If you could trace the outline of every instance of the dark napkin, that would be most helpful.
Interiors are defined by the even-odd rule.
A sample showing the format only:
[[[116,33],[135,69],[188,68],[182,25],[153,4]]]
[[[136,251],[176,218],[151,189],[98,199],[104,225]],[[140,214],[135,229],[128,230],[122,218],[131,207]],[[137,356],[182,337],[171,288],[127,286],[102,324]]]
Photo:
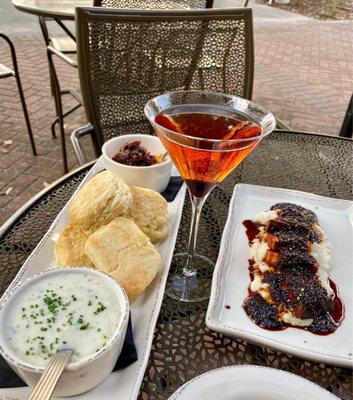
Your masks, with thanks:
[[[124,343],[122,349],[121,353],[113,370],[116,371],[124,368],[130,365],[135,362],[138,358],[136,348],[134,344],[131,320],[131,315],[128,324],[127,331]],[[4,388],[19,387],[28,386],[17,375],[0,355],[0,388]]]
[[[178,176],[174,176],[170,178],[167,188],[161,193],[164,198],[165,198],[167,202],[172,202],[175,198],[177,194],[183,183],[182,177]]]

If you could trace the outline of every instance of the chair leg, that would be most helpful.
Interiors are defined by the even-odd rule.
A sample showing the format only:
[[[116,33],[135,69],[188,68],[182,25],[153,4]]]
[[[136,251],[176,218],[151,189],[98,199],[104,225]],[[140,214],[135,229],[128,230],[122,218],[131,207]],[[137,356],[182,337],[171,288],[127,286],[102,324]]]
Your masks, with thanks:
[[[61,97],[61,92],[59,83],[51,56],[52,55],[48,52],[49,67],[53,78],[53,84],[55,105],[57,113],[57,118],[59,125],[61,142],[63,162],[63,168],[65,173],[69,172],[68,171],[68,166],[66,148],[65,133],[64,129],[63,112]]]
[[[32,149],[33,155],[37,155],[36,147],[35,144],[32,130],[28,114],[28,112],[25,100],[19,73],[16,54],[14,46],[11,40],[5,35],[1,34],[0,36],[7,42],[10,48],[11,53],[14,72],[22,107],[25,119],[25,121]]]
[[[55,126],[58,121],[58,119],[55,119],[53,123],[51,125],[51,130],[52,138],[56,138]]]
[[[52,96],[55,97],[55,79],[54,79],[52,71],[54,67],[52,64],[52,60],[51,56],[47,51],[47,56],[49,71],[49,76],[51,91]],[[48,30],[46,22],[47,18],[40,16],[39,19],[39,24],[42,32],[46,47],[49,45],[49,41],[50,41]],[[51,125],[51,134],[53,138],[56,138],[55,125],[57,123],[57,119]],[[58,115],[58,111],[56,108],[56,115]],[[56,106],[56,101],[54,98],[55,102],[55,108]]]
[[[48,52],[47,51],[47,55],[49,70],[49,74],[51,90],[52,95],[54,98],[56,113],[57,117],[58,117],[59,113],[56,96],[57,96],[57,89],[55,86],[55,78],[53,75],[53,71],[54,67],[52,58],[50,53]],[[57,118],[56,119],[51,125],[51,133],[53,138],[56,138],[55,125],[59,119]]]
[[[63,164],[64,172],[67,173],[68,171],[68,163],[67,158],[66,143],[65,138],[64,123],[62,113],[62,105],[61,98],[59,98],[58,102],[59,118],[59,122],[60,134],[62,150]]]
[[[61,143],[62,150],[63,164],[63,168],[65,173],[69,172],[68,171],[68,166],[66,148],[65,134],[64,127],[64,123],[62,113],[62,106],[61,97],[57,90],[55,90],[56,94],[55,92],[54,98],[57,111],[58,115],[57,120],[58,120],[59,128]]]
[[[25,100],[21,83],[17,68],[15,68],[15,76],[19,93],[26,124],[27,129],[30,141],[33,154],[35,157],[37,154],[37,152],[35,144],[32,130],[28,114],[28,112]]]
[[[51,127],[51,132],[52,138],[56,138],[56,135],[55,126],[58,121],[58,117],[59,113],[57,106],[56,92],[54,88],[54,84],[52,80],[52,77],[50,77],[50,81],[51,87],[52,95],[54,99],[55,107],[57,118],[52,122]]]
[[[81,104],[77,104],[64,113],[63,113],[62,117],[64,118],[69,115],[73,112],[80,107],[81,107]],[[52,136],[55,138],[56,136],[55,127],[56,125],[59,121],[59,117],[57,117],[51,125]]]

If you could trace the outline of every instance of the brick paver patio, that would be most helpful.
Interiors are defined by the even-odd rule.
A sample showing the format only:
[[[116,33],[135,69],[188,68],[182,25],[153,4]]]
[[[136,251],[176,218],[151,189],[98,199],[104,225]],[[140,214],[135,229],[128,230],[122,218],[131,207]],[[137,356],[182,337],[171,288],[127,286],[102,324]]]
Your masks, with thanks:
[[[332,134],[338,134],[353,88],[352,77],[353,66],[352,51],[353,27],[351,21],[329,22],[300,20],[289,22],[255,22],[255,76],[253,100],[261,104],[272,111],[281,119],[294,129]],[[13,188],[9,195],[0,195],[0,225],[23,204],[46,185],[62,175],[61,149],[59,139],[52,139],[50,131],[50,124],[54,117],[54,105],[50,92],[45,48],[41,37],[37,33],[12,36],[18,54],[19,66],[39,155],[35,157],[31,156],[30,148],[14,79],[0,80],[0,192]],[[64,86],[78,86],[77,72],[61,63],[59,69],[59,73]],[[67,120],[66,129],[68,133],[85,122],[82,107]],[[10,65],[10,59],[6,52],[5,46],[0,45],[0,62]],[[70,169],[74,168],[78,165],[68,140]],[[13,140],[12,145],[4,146],[4,140]]]

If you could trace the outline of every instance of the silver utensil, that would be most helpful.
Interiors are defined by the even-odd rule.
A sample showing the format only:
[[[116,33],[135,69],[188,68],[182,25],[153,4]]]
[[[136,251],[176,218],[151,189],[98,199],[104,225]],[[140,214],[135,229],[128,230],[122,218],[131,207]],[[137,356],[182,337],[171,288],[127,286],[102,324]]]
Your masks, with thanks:
[[[162,157],[161,160],[161,162],[164,162],[168,160],[169,158],[169,154],[166,152],[165,152]]]
[[[63,350],[55,353],[51,359],[47,367],[44,371],[33,391],[27,400],[49,400],[54,390],[60,376],[63,371],[68,363],[71,357],[73,350]]]

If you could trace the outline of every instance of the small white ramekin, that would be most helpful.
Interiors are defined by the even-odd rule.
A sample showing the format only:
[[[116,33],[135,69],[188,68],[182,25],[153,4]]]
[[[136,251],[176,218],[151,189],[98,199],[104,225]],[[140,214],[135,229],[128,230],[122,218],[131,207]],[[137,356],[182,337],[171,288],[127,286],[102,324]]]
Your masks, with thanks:
[[[54,395],[60,397],[74,396],[85,392],[92,389],[108,377],[112,371],[120,354],[125,339],[129,316],[129,304],[127,296],[121,285],[108,275],[102,272],[87,268],[72,267],[68,268],[57,268],[44,271],[32,276],[17,286],[4,298],[0,301],[0,353],[7,362],[14,370],[30,387],[34,387],[37,383],[45,368],[34,365],[23,360],[13,351],[6,341],[4,332],[5,328],[5,319],[10,306],[13,300],[27,287],[31,285],[36,281],[49,276],[60,274],[69,274],[72,272],[92,275],[96,279],[113,289],[120,306],[121,314],[117,329],[107,345],[96,353],[77,362],[69,364],[62,374],[54,391]]]
[[[104,162],[106,169],[120,176],[127,184],[146,188],[161,192],[165,190],[169,182],[171,173],[172,163],[169,157],[166,161],[149,166],[132,166],[126,165],[113,161],[112,157],[118,153],[122,148],[125,145],[134,141],[141,141],[141,146],[145,147],[152,155],[160,154],[164,154],[166,151],[163,145],[157,136],[137,134],[132,134],[130,135],[124,135],[112,138],[102,146],[102,151]]]

